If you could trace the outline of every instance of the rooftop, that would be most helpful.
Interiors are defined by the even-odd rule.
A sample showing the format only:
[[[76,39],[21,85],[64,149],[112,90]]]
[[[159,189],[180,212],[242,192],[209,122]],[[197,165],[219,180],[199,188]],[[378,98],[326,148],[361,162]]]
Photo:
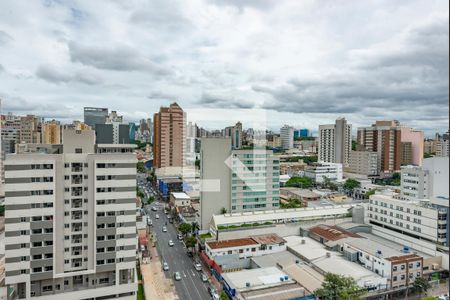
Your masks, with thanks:
[[[260,287],[265,286],[269,287],[287,283],[293,283],[289,276],[277,268],[275,267],[269,267],[267,268],[261,268],[238,271],[238,272],[223,273],[222,276],[231,288],[238,290],[252,289]],[[287,276],[288,280],[282,282],[279,278],[286,278]],[[250,286],[246,287],[248,283]]]
[[[266,235],[259,235],[251,236],[250,238],[257,242],[259,244],[268,245],[284,243],[287,241],[285,240],[276,234],[268,234]]]
[[[241,238],[239,239],[226,240],[220,241],[206,242],[207,245],[212,249],[228,248],[235,247],[248,246],[255,245],[259,244],[257,242],[250,238]]]
[[[172,192],[173,197],[177,199],[178,200],[189,200],[190,198],[186,193],[182,192]]]
[[[339,215],[347,214],[349,209],[357,205],[355,204],[348,204],[344,205],[335,205],[316,207],[312,207],[292,209],[286,209],[272,210],[248,212],[228,214],[213,215],[213,222],[215,226],[249,223],[262,222],[278,220],[288,220],[292,221],[311,218],[323,218],[328,216],[331,217]]]
[[[280,188],[280,193],[282,190],[286,190],[301,197],[310,198],[315,198],[320,197],[320,195],[310,190],[306,189],[297,188],[293,187],[282,187],[284,188]]]
[[[316,226],[309,229],[310,233],[312,233],[325,239],[328,241],[334,241],[349,237],[360,238],[360,236],[359,235],[348,231],[342,228],[336,226],[332,226],[324,225],[320,225]]]

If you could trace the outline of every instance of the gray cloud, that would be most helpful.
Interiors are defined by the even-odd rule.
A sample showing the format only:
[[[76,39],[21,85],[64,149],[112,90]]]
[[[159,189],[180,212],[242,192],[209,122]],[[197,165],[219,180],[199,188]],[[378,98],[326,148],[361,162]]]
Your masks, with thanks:
[[[5,45],[13,40],[12,36],[7,33],[7,32],[0,30],[0,46],[1,46]]]
[[[0,64],[0,73],[5,72],[5,67],[4,69],[3,65]]]
[[[78,62],[84,65],[106,70],[121,71],[142,71],[149,72],[154,75],[161,76],[165,76],[173,74],[173,70],[169,68],[160,65],[143,56],[136,49],[122,45],[117,45],[110,47],[87,46],[79,44],[75,42],[70,42],[69,47],[70,57],[72,62]]]
[[[248,109],[255,107],[254,103],[246,100],[240,99],[233,97],[226,97],[222,95],[215,95],[211,93],[206,92],[202,94],[201,99],[197,102],[201,105],[205,107],[222,108],[228,108],[233,109],[231,108]]]
[[[85,70],[83,71],[76,71],[74,74],[68,73],[63,68],[59,68],[55,66],[47,65],[40,65],[36,72],[36,76],[42,79],[55,84],[74,82],[78,82],[90,85],[94,85],[99,84],[102,82],[101,78]]]
[[[449,35],[447,22],[438,19],[433,23],[415,27],[404,33],[405,37],[397,48],[385,48],[389,45],[379,48],[371,48],[357,51],[352,54],[357,63],[347,69],[338,70],[320,78],[310,78],[302,79],[294,78],[279,86],[272,86],[255,84],[252,88],[255,92],[265,94],[271,98],[264,103],[263,108],[280,111],[304,113],[361,113],[367,110],[381,109],[379,116],[386,113],[386,109],[397,113],[413,107],[418,110],[431,107],[439,108],[431,113],[437,118],[448,115],[448,72],[449,54],[448,45]]]
[[[241,12],[244,8],[249,7],[258,9],[263,10],[269,9],[276,5],[277,4],[279,4],[279,1],[267,0],[248,0],[244,1],[240,0],[208,0],[212,3],[218,5],[237,7]]]

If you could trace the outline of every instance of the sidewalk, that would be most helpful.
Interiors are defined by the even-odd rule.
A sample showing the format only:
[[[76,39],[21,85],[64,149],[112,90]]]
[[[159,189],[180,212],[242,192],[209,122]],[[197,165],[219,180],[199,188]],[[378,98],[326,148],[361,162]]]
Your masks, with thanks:
[[[146,264],[141,264],[140,269],[141,267],[142,278],[144,290],[145,297],[147,300],[158,299],[179,300],[175,288],[171,279],[166,279],[155,247],[151,247],[151,240],[148,245],[152,256],[150,263]]]

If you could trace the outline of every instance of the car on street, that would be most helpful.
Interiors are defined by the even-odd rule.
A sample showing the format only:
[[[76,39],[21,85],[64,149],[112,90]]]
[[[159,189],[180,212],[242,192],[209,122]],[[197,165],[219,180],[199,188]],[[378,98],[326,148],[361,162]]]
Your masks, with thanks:
[[[182,240],[183,239],[183,235],[180,233],[179,232],[177,236],[178,240]]]
[[[189,250],[186,252],[189,257],[193,257],[193,252]]]
[[[174,246],[174,242],[171,240],[169,240],[168,243],[169,246],[172,247]]]
[[[181,276],[179,272],[175,272],[174,275],[175,280],[180,281],[181,280]]]
[[[152,220],[150,219],[147,220],[147,225],[150,226],[154,225],[152,224]]]
[[[146,249],[145,245],[140,245],[140,251],[142,252],[146,250]]]
[[[158,214],[156,214],[155,217],[157,219],[159,219],[160,218]]]
[[[208,280],[208,276],[207,275],[203,273],[201,276],[202,283],[203,282],[207,282]]]
[[[162,232],[167,232],[167,227],[165,226],[162,227]]]
[[[197,271],[201,271],[202,269],[202,267],[200,263],[198,262],[196,262],[195,261],[194,266]]]
[[[212,299],[217,300],[221,299],[220,298],[215,288],[211,287],[208,287],[208,291],[212,298]]]
[[[168,271],[169,270],[169,266],[168,266],[167,262],[163,262],[163,269],[164,271]]]
[[[152,206],[151,210],[153,211],[157,211],[157,208],[154,206]]]

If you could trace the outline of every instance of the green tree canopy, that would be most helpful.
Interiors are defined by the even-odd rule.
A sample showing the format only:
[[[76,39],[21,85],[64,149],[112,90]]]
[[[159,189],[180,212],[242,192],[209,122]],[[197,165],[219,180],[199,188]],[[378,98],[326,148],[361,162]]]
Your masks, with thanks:
[[[192,229],[192,225],[188,223],[181,223],[178,227],[178,229],[181,233],[185,235],[191,231]]]
[[[367,291],[358,286],[353,278],[331,273],[327,273],[325,276],[324,281],[321,288],[317,289],[315,292],[316,297],[322,300],[355,300],[362,299],[362,297]]]
[[[185,244],[187,248],[194,248],[196,246],[197,242],[197,241],[196,237],[192,236],[191,236],[186,239]]]
[[[427,292],[427,290],[431,288],[431,284],[424,278],[420,277],[417,278],[416,278],[413,284],[413,287],[414,291],[418,292],[421,294],[425,292]]]
[[[369,199],[370,196],[375,194],[375,190],[373,189],[368,189],[370,190],[365,193],[365,198],[368,199]]]
[[[306,189],[311,187],[312,185],[312,179],[308,177],[292,177],[286,182],[285,186],[288,187],[297,187],[304,188]]]
[[[141,173],[144,173],[145,171],[144,163],[143,161],[139,161],[136,166],[137,171]]]
[[[350,178],[348,178],[344,184],[344,189],[349,190],[354,190],[356,188],[360,187],[360,182],[354,179]]]

